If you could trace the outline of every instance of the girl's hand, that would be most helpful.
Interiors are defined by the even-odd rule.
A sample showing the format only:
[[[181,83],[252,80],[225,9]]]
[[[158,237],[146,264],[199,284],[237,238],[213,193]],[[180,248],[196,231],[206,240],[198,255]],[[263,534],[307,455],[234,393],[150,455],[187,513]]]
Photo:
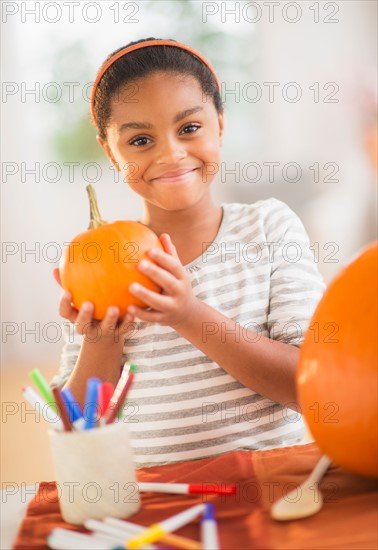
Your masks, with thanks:
[[[129,288],[130,292],[149,306],[147,310],[133,305],[128,307],[128,313],[146,322],[156,322],[176,328],[190,317],[190,313],[196,306],[199,300],[193,295],[190,282],[178,256],[175,248],[168,234],[162,234],[160,238],[164,251],[152,247],[148,252],[153,262],[143,260],[139,262],[138,269],[163,289],[162,293],[158,294],[137,283],[132,283]]]
[[[101,321],[96,320],[92,318],[94,306],[91,302],[84,302],[79,310],[73,307],[71,295],[68,291],[64,291],[59,304],[59,311],[60,315],[74,324],[78,333],[83,335],[90,342],[106,341],[109,342],[119,342],[122,336],[129,334],[135,329],[133,324],[134,316],[128,313],[123,319],[118,319],[119,315],[119,308],[111,305],[107,310],[105,318]],[[53,272],[54,277],[61,287],[59,269],[55,268]]]

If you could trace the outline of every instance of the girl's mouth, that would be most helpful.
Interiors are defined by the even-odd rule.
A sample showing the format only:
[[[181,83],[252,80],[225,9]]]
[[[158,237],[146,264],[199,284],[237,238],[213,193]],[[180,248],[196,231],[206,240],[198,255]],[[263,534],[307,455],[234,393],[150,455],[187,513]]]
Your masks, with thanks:
[[[174,171],[167,172],[158,177],[153,178],[152,181],[163,182],[177,182],[184,181],[189,178],[190,178],[193,173],[198,169],[196,168],[192,168],[194,169],[185,169]]]

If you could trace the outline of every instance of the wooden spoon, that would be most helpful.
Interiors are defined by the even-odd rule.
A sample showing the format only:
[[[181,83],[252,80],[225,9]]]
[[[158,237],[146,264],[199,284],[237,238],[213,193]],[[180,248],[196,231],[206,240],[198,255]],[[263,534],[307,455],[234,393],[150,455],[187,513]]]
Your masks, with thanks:
[[[271,517],[276,520],[283,521],[298,519],[310,516],[316,513],[322,508],[323,502],[322,495],[319,489],[319,482],[327,471],[332,462],[326,455],[323,455],[308,478],[296,489],[292,491],[274,503],[271,509]]]

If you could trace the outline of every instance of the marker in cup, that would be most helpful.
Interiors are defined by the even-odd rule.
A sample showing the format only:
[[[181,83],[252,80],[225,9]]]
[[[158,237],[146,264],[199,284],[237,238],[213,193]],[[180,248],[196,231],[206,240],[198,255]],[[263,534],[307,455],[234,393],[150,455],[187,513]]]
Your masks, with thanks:
[[[48,383],[47,383],[39,369],[35,368],[29,374],[30,378],[31,378],[44,399],[54,411],[54,412],[58,412],[53,395],[52,391]]]
[[[43,399],[40,396],[32,387],[28,386],[24,386],[22,392],[23,397],[30,403],[37,412],[43,412],[43,418],[48,422],[54,425],[55,429],[62,431],[64,430],[63,423],[59,416],[55,406],[55,410]]]
[[[60,413],[60,417],[63,423],[65,432],[66,431],[72,431],[72,426],[69,417],[67,409],[62,396],[61,395],[59,388],[55,387],[52,390],[55,401],[57,406]]]
[[[106,424],[114,422],[118,415],[120,415],[122,412],[126,397],[129,390],[133,381],[137,368],[134,364],[131,364],[128,374],[126,379],[126,372],[123,373],[117,385],[112,398],[111,398],[106,414],[104,418]]]
[[[84,420],[83,413],[79,404],[75,398],[73,394],[69,388],[63,388],[61,391],[61,395],[66,405],[70,421],[75,429],[83,429],[84,425]]]
[[[97,426],[99,418],[98,419],[99,413],[98,405],[99,395],[99,387],[101,383],[100,379],[94,377],[87,380],[87,385],[85,405],[84,409],[85,417],[84,429],[86,430],[94,428]]]

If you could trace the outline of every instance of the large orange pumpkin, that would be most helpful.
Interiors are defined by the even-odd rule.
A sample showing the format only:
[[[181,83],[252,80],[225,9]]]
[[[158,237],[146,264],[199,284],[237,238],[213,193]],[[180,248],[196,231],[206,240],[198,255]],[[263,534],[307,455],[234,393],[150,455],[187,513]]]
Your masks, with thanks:
[[[137,270],[137,263],[146,256],[146,252],[152,247],[163,248],[155,233],[142,224],[134,221],[118,221],[111,223],[104,222],[100,217],[94,190],[90,184],[87,188],[90,201],[90,212],[91,220],[88,230],[75,237],[64,251],[59,264],[59,269],[62,286],[71,293],[74,306],[79,309],[84,301],[91,301],[94,305],[94,318],[99,320],[103,319],[109,306],[117,306],[120,310],[120,317],[124,316],[129,305],[133,304],[143,307],[147,305],[128,291],[129,285],[133,282],[138,282],[149,289],[160,292],[160,288],[146,276]]]
[[[297,385],[300,405],[310,430],[320,448],[337,464],[349,471],[368,476],[378,476],[377,383],[377,282],[378,278],[377,265],[377,243],[368,248],[332,281],[318,305],[310,324],[301,352],[297,377]]]

